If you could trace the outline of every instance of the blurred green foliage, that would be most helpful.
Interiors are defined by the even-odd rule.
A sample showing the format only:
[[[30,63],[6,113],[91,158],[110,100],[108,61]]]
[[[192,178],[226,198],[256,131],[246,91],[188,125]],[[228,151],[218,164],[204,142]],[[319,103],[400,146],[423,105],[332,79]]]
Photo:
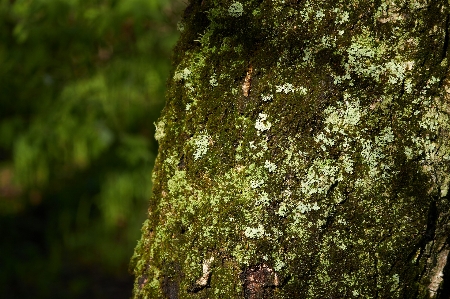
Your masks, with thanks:
[[[164,102],[165,81],[170,67],[170,52],[178,36],[175,27],[185,3],[175,0],[0,0],[0,235],[0,292],[2,298],[127,298],[131,293],[130,278],[126,277],[128,262],[140,233],[151,191],[151,170],[158,145],[153,138],[155,121]],[[121,285],[129,290],[120,290]]]

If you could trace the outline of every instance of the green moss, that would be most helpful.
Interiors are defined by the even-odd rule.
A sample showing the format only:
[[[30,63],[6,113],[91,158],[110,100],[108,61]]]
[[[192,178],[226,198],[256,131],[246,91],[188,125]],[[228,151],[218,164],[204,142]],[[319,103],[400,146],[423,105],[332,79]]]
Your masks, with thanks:
[[[169,85],[167,104],[157,128],[160,150],[154,173],[155,186],[147,223],[135,255],[137,277],[148,277],[147,284],[136,283],[135,297],[164,298],[168,288],[177,293],[179,298],[242,298],[245,287],[243,275],[253,266],[265,264],[281,278],[272,295],[276,298],[361,298],[413,298],[426,291],[426,283],[421,286],[414,280],[425,267],[423,238],[429,207],[437,196],[447,196],[450,155],[448,94],[442,86],[448,65],[443,61],[441,50],[444,17],[438,18],[449,8],[424,10],[411,4],[406,13],[382,1],[378,7],[373,1],[302,1],[297,4],[286,1],[246,1],[245,8],[237,2],[204,1],[202,5],[193,2],[190,13],[183,22],[184,31],[176,51],[174,73]],[[212,255],[215,261],[211,265],[210,287],[193,291],[196,282],[203,274],[202,266]],[[250,81],[249,94],[245,95],[241,86]],[[421,35],[436,27],[434,35]]]
[[[239,2],[234,2],[229,6],[228,11],[229,15],[233,17],[238,17],[242,16],[244,9],[243,10],[243,5]]]

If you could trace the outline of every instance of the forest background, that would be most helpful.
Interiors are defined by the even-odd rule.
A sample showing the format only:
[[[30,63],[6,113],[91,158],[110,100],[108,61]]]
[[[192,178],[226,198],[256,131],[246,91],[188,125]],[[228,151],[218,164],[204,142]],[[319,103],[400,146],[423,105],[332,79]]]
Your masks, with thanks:
[[[157,151],[153,124],[164,104],[164,93],[170,66],[170,53],[178,37],[176,26],[186,2],[179,0],[0,0],[0,250],[0,298],[130,298],[133,280],[128,271],[129,260],[140,234],[140,229],[145,217],[151,190],[151,171]]]

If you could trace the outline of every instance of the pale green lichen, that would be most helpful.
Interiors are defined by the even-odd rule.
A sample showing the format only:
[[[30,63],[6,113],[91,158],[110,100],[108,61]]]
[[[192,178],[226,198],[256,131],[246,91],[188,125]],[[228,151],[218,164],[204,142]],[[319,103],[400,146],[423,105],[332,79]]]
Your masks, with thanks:
[[[330,128],[332,132],[340,132],[342,133],[354,126],[358,124],[363,113],[361,110],[359,100],[355,99],[350,99],[348,95],[344,95],[345,99],[345,103],[339,102],[337,103],[337,107],[330,107],[325,110],[325,113],[327,116],[325,120],[325,124],[330,124]]]
[[[268,205],[270,204],[271,200],[266,192],[262,191],[260,196],[255,203],[255,205],[269,206]]]
[[[286,84],[276,86],[276,92],[279,93],[283,92],[283,93],[287,94],[295,91],[296,90],[292,84],[290,83],[284,83]]]
[[[302,87],[298,87],[297,89],[299,93],[299,94],[303,95],[307,95],[308,91],[309,90],[305,87],[301,86]]]
[[[391,127],[386,127],[381,130],[380,135],[375,136],[375,143],[377,146],[384,147],[389,143],[393,142],[395,138]]]
[[[271,122],[267,120],[268,116],[268,115],[264,113],[260,113],[257,120],[256,119],[255,127],[258,131],[263,132],[268,130],[272,127],[272,123]]]
[[[190,76],[192,72],[187,68],[184,68],[184,69],[178,72],[176,72],[173,78],[176,81],[187,80]]]
[[[267,95],[261,95],[262,100],[265,102],[271,101],[273,99],[273,95],[269,94]]]
[[[193,157],[194,155],[194,160],[197,160],[201,158],[207,153],[210,140],[211,137],[207,134],[205,133],[197,136],[193,138],[192,143],[194,147],[194,152]]]
[[[281,271],[286,265],[287,264],[280,259],[276,259],[275,262],[275,263],[274,267],[275,271]]]
[[[250,187],[253,189],[259,188],[264,185],[264,180],[260,179],[255,179],[250,181]]]
[[[215,74],[213,74],[210,78],[209,82],[212,87],[216,87],[218,86],[218,82]]]
[[[244,232],[245,236],[252,239],[261,238],[264,236],[265,232],[264,226],[260,224],[258,227],[246,227],[244,230]]]
[[[319,20],[321,20],[324,16],[325,18],[325,15],[323,11],[319,9],[319,10],[316,11],[315,18]]]
[[[228,11],[229,15],[233,17],[238,17],[242,16],[243,12],[243,7],[242,3],[238,2],[234,2],[229,6]]]
[[[352,174],[353,172],[354,161],[352,159],[349,155],[344,155],[342,159],[342,164],[345,171],[346,172],[349,174]]]
[[[300,184],[302,193],[308,196],[318,193],[319,194],[326,194],[330,187],[336,182],[339,169],[334,163],[334,161],[330,159],[320,160],[322,159],[316,159],[313,164],[308,170],[304,178]]]
[[[410,160],[414,157],[413,154],[413,149],[409,147],[405,147],[404,150],[404,152],[408,160]]]
[[[399,276],[398,274],[394,274],[392,277],[392,281],[391,292],[393,292],[399,287],[399,283],[400,281]]]
[[[337,14],[337,18],[335,19],[335,23],[338,25],[343,24],[349,21],[349,16],[350,16],[348,11],[342,11],[338,8],[335,8],[333,11]]]
[[[159,141],[163,138],[165,137],[165,122],[162,120],[158,121],[160,122],[154,124],[155,126],[155,136],[154,134],[155,139]]]
[[[271,162],[267,160],[266,160],[264,164],[264,166],[269,172],[273,172],[277,169],[277,165],[276,164]]]
[[[178,22],[177,23],[177,29],[179,32],[183,32],[185,28],[184,25],[185,24],[181,21],[180,21]]]

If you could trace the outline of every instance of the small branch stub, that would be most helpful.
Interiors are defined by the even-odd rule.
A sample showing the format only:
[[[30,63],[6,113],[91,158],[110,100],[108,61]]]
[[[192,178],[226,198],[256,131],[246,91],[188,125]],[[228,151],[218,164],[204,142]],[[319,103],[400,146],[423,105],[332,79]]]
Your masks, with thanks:
[[[242,86],[243,93],[245,97],[248,97],[251,87],[251,78],[253,69],[251,65],[250,65],[247,71],[246,76],[244,80],[244,82]]]
[[[448,249],[443,249],[439,254],[437,258],[437,263],[434,269],[433,270],[433,275],[431,279],[431,281],[428,287],[429,290],[430,298],[435,298],[437,294],[442,282],[444,278],[444,274],[443,274],[445,266],[447,265],[447,261],[449,254],[450,250]]]
[[[191,292],[197,292],[208,286],[209,281],[211,274],[211,263],[215,260],[213,256],[203,262],[202,269],[202,276],[198,279],[197,279],[195,283],[191,289]]]

